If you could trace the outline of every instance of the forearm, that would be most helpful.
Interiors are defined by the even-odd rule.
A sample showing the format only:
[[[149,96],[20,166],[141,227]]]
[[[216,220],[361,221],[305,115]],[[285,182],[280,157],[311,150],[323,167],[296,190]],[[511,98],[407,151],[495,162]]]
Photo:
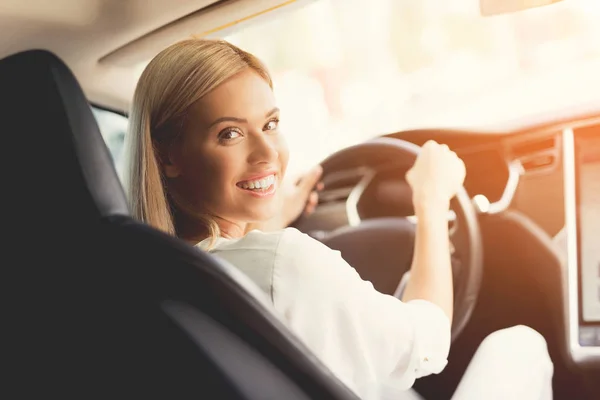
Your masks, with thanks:
[[[425,206],[415,207],[418,220],[416,231],[415,247],[411,269],[411,275],[402,298],[403,301],[418,299],[427,300],[439,306],[446,314],[451,322],[453,314],[453,287],[447,217],[448,207],[445,203],[436,203]]]

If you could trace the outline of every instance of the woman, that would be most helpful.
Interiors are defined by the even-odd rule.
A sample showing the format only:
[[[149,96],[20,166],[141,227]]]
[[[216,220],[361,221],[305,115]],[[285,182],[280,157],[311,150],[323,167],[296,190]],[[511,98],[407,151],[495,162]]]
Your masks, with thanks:
[[[144,70],[136,89],[130,116],[128,193],[134,215],[141,220],[225,259],[248,275],[270,298],[275,308],[289,327],[338,377],[363,398],[380,398],[382,389],[407,390],[416,378],[441,371],[445,365],[449,349],[453,299],[448,230],[445,218],[451,199],[464,182],[465,168],[461,160],[445,146],[428,141],[406,177],[413,190],[413,201],[419,221],[411,277],[401,300],[376,292],[371,284],[363,281],[338,253],[294,229],[282,229],[300,213],[319,175],[319,170],[313,172],[291,197],[280,189],[287,165],[288,151],[278,129],[279,113],[273,93],[271,77],[262,63],[254,56],[226,42],[194,39],[175,44],[159,53]],[[550,398],[552,368],[543,338],[528,328],[518,327],[494,334],[479,350],[455,396],[459,398]],[[505,351],[495,351],[504,342],[525,344],[517,359],[504,357]],[[308,208],[315,206],[313,193]],[[501,377],[493,375],[494,371],[502,371]]]

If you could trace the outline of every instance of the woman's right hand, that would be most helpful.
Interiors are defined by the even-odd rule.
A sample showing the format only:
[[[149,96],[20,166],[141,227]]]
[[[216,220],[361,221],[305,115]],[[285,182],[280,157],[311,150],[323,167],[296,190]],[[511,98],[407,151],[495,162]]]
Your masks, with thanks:
[[[428,141],[423,146],[413,166],[406,174],[406,179],[413,191],[413,203],[419,222],[416,227],[415,247],[411,269],[411,275],[402,298],[403,302],[418,299],[426,300],[437,305],[444,311],[451,323],[453,315],[453,291],[450,243],[448,232],[447,214],[451,200],[462,187],[465,176],[465,166],[461,159],[445,145],[441,145],[433,141]]]
[[[464,163],[454,152],[449,149],[447,145],[441,145],[434,141],[430,140],[423,145],[419,154],[414,164],[406,175],[406,180],[412,189],[413,195],[413,204],[417,212],[432,207],[443,207],[447,210],[450,201],[456,194],[462,186],[465,178],[466,172]]]

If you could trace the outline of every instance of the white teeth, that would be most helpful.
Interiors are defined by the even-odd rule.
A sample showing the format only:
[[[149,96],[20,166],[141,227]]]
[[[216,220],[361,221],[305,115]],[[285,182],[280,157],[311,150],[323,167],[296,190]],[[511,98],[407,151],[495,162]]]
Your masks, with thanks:
[[[269,187],[274,184],[275,180],[275,175],[271,175],[267,177],[259,180],[249,181],[244,182],[239,184],[239,186],[245,189],[265,189]]]

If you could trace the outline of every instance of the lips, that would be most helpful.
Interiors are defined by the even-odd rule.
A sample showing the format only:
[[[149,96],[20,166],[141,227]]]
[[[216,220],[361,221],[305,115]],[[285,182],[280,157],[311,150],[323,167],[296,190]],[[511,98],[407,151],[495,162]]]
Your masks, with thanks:
[[[271,174],[258,177],[249,180],[241,181],[236,184],[243,192],[257,198],[269,198],[274,195],[277,189],[277,183],[276,174],[272,173]]]
[[[275,174],[270,174],[265,176],[243,181],[238,182],[236,185],[241,188],[247,190],[265,190],[274,185],[276,179]]]

